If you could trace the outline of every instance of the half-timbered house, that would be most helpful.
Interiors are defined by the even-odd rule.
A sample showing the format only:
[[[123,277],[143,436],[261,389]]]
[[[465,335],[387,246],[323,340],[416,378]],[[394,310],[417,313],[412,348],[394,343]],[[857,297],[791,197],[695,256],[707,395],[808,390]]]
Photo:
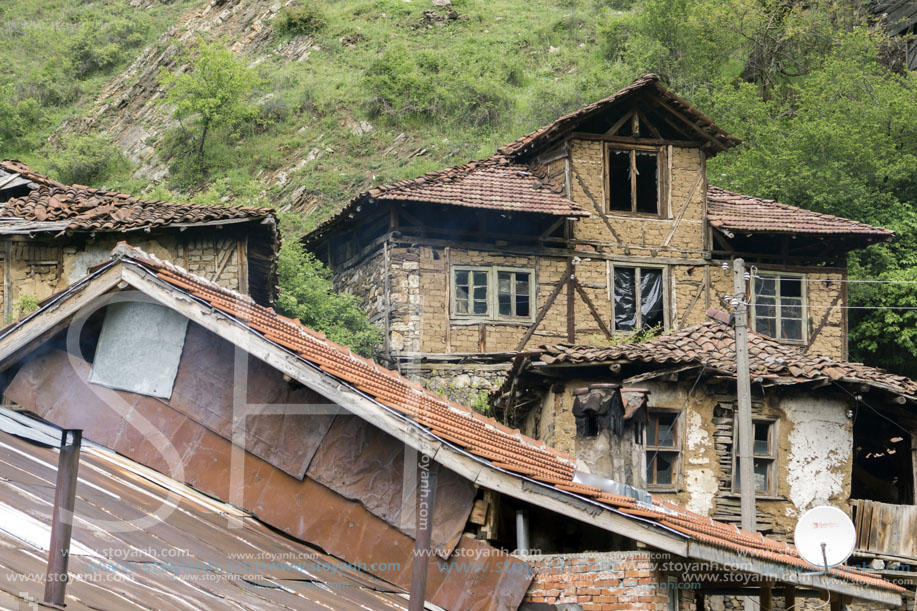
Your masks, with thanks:
[[[706,310],[732,292],[732,277],[720,267],[731,258],[742,255],[756,271],[751,293],[753,328],[803,352],[846,357],[846,252],[894,237],[891,231],[713,187],[708,183],[706,160],[741,143],[650,75],[645,75],[610,97],[587,106],[504,146],[492,157],[364,192],[304,238],[307,246],[333,269],[338,287],[363,298],[372,317],[386,332],[380,356],[404,373],[443,390],[495,386],[506,373],[509,355],[530,347],[561,342],[590,343],[649,327],[674,330],[703,321]]]

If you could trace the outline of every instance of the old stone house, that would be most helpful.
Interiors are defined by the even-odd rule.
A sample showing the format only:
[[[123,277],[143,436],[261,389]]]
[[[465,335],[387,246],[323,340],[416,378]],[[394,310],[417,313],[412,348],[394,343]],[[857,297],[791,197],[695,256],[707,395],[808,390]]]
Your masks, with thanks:
[[[734,331],[725,323],[710,321],[640,343],[607,347],[564,345],[549,346],[518,357],[497,403],[506,420],[532,436],[573,455],[581,469],[641,488],[715,519],[737,524],[740,518],[739,483],[737,479],[735,421],[736,404]],[[749,335],[754,437],[754,463],[758,529],[779,539],[791,538],[798,516],[815,505],[828,504],[851,510],[858,530],[857,557],[878,566],[917,566],[917,521],[917,382],[869,366],[805,354],[762,335]]]
[[[149,527],[131,534],[131,541],[147,542],[146,531],[187,551],[198,572],[179,574],[170,603],[202,600],[204,608],[233,608],[268,589],[256,608],[404,609],[389,594],[410,600],[410,609],[489,609],[703,611],[708,597],[736,585],[735,575],[742,574],[741,592],[759,597],[764,611],[806,596],[822,596],[836,610],[853,599],[871,605],[900,605],[907,590],[873,574],[844,567],[821,574],[783,543],[705,518],[655,496],[579,470],[571,456],[430,391],[242,295],[122,243],[111,257],[48,304],[0,332],[0,388],[7,404],[0,412],[0,427],[28,436],[34,427],[80,429],[87,441],[102,447],[106,461],[93,461],[102,468],[118,454],[150,471],[143,476],[165,486],[171,478],[219,501],[205,508],[231,535],[209,528],[186,541],[174,537],[175,524],[195,525],[191,511],[170,511],[200,496],[148,499],[137,486],[117,488],[144,505],[125,514],[120,497],[111,501],[83,478],[77,490],[75,537],[111,542],[96,520],[122,533],[123,517],[142,518]],[[0,474],[12,471],[16,477],[0,478],[5,521],[12,515],[7,502],[47,521],[53,489],[9,465],[22,464],[30,449],[2,432]],[[279,545],[281,556],[261,555],[248,522],[256,520],[335,559],[343,574],[310,571],[311,558]],[[128,574],[118,594],[133,603],[161,600],[162,570],[153,583],[143,572],[165,561],[151,554],[141,562],[119,561],[117,569]],[[257,560],[238,584],[225,583],[232,575],[217,562],[245,541],[252,554],[234,560]],[[35,551],[22,542],[3,549],[3,566],[40,567]],[[90,573],[75,585],[75,609],[102,595]],[[102,547],[99,557],[76,565],[88,573],[111,571],[113,542]],[[35,590],[35,583],[6,582],[0,570],[0,598]],[[136,584],[148,584],[148,598],[138,601]],[[224,502],[234,506],[230,515],[220,515]],[[101,474],[91,468],[90,482]]]
[[[680,97],[663,87],[655,75],[645,75],[629,86],[504,146],[492,157],[370,190],[354,198],[342,211],[307,235],[304,244],[333,269],[338,287],[364,298],[372,318],[385,329],[386,340],[380,356],[404,373],[447,391],[453,385],[493,387],[505,375],[510,354],[530,347],[561,342],[585,343],[655,325],[672,331],[704,320],[705,311],[732,291],[732,277],[721,270],[723,262],[742,255],[754,268],[752,327],[802,351],[840,358],[846,357],[846,252],[894,237],[891,231],[709,186],[705,160],[741,143]]]
[[[280,239],[272,210],[239,207],[185,205],[145,200],[125,194],[74,185],[65,185],[34,172],[18,161],[0,161],[0,260],[2,264],[2,309],[4,320],[8,322],[85,275],[93,264],[106,260],[117,242],[128,239],[153,253],[226,286],[249,294],[260,303],[271,303],[276,290],[276,254]]]

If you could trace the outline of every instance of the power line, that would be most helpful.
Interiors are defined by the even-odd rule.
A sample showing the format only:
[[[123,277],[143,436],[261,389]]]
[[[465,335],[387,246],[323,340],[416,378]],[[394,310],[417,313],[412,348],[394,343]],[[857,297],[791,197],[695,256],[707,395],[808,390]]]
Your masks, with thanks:
[[[917,285],[917,281],[895,280],[865,279],[861,279],[809,278],[790,276],[785,276],[781,278],[777,276],[763,276],[753,275],[751,278],[765,280],[776,280],[780,279],[793,282],[822,283],[832,283],[863,284],[890,284],[913,285]]]

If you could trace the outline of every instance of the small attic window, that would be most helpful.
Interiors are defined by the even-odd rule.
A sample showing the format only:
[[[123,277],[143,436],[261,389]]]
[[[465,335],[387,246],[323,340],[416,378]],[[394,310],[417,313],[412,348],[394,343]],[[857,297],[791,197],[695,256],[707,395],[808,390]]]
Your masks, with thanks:
[[[145,302],[119,302],[108,306],[99,339],[89,379],[91,383],[107,387],[165,399],[170,399],[183,348],[188,319],[173,310],[157,304]]]
[[[659,150],[627,149],[608,147],[607,154],[606,191],[608,195],[608,211],[657,215],[661,214],[659,203],[662,199],[660,185],[660,159],[662,155]]]

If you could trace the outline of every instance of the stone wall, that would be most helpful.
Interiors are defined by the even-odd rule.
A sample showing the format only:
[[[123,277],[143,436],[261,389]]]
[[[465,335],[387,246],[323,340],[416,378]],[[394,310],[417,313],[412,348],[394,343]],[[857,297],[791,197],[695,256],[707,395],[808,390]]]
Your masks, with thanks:
[[[668,611],[671,597],[677,599],[679,611],[696,611],[694,584],[680,583],[676,577],[668,575],[659,568],[662,563],[656,562],[648,551],[619,552],[529,556],[520,557],[532,565],[535,576],[523,602],[575,605],[583,611],[611,611],[625,609],[637,611]]]
[[[108,260],[117,242],[126,239],[125,233],[96,238],[85,238],[81,236],[47,240],[11,238],[1,241],[0,254],[9,253],[8,260],[2,262],[4,293],[2,297],[3,310],[6,317],[14,319],[34,300],[44,300],[85,276],[92,265]],[[129,235],[129,244],[182,267],[193,273],[214,281],[227,288],[248,292],[247,265],[240,265],[240,255],[244,257],[244,242],[223,232],[188,230],[182,233],[155,234],[133,233]]]

